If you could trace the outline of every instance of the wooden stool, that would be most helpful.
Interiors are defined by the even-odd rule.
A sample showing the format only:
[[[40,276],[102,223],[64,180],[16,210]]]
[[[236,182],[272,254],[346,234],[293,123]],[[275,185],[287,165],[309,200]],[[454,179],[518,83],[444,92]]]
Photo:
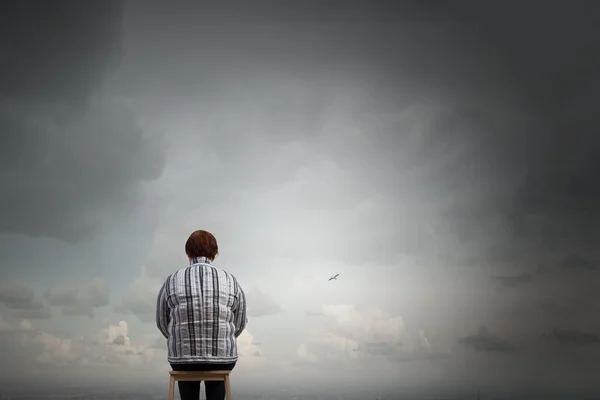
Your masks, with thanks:
[[[225,387],[226,400],[231,400],[231,393],[229,376],[231,371],[169,371],[170,376],[169,393],[168,400],[174,400],[175,382],[178,381],[190,381],[194,382],[205,381],[224,381]]]

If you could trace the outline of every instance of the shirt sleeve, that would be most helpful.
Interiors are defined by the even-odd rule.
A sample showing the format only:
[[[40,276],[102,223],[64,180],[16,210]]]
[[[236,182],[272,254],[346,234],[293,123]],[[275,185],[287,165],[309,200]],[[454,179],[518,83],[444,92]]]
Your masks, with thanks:
[[[166,291],[167,281],[165,282],[159,291],[157,299],[156,314],[156,324],[159,330],[164,337],[168,339],[168,326],[170,318],[170,310],[168,306],[167,299]]]
[[[246,326],[248,321],[247,317],[246,306],[246,299],[245,294],[242,288],[237,284],[236,302],[233,311],[234,315],[235,335],[236,338],[242,333]]]

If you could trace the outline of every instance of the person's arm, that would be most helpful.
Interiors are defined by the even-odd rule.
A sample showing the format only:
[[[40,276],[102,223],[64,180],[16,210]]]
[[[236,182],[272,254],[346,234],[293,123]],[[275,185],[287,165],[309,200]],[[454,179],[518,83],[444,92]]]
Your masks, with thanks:
[[[248,321],[247,319],[246,306],[246,299],[245,294],[240,285],[237,283],[236,301],[233,308],[234,319],[235,331],[235,336],[236,338],[242,333],[245,328]]]
[[[168,327],[170,316],[170,310],[167,303],[167,297],[166,292],[167,280],[165,282],[159,291],[157,299],[156,314],[156,324],[159,330],[164,337],[168,339]]]

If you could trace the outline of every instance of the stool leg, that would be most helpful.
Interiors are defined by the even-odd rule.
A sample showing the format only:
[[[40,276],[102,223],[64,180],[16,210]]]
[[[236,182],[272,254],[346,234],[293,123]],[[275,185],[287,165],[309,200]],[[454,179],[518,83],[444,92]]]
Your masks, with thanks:
[[[174,377],[175,376],[170,376],[169,389],[168,400],[174,400],[175,379]]]
[[[226,396],[226,400],[231,400],[231,392],[229,375],[225,375],[224,379]]]

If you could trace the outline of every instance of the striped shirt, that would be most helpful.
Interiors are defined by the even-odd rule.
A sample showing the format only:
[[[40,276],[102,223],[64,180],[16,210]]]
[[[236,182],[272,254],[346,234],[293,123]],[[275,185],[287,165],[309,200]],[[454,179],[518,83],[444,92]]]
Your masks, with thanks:
[[[156,310],[156,325],[168,342],[168,362],[173,363],[233,363],[238,359],[236,338],[242,333],[247,323],[245,294],[233,275],[211,265],[209,259],[203,257],[191,259],[190,266],[179,270],[169,276],[159,291]]]

